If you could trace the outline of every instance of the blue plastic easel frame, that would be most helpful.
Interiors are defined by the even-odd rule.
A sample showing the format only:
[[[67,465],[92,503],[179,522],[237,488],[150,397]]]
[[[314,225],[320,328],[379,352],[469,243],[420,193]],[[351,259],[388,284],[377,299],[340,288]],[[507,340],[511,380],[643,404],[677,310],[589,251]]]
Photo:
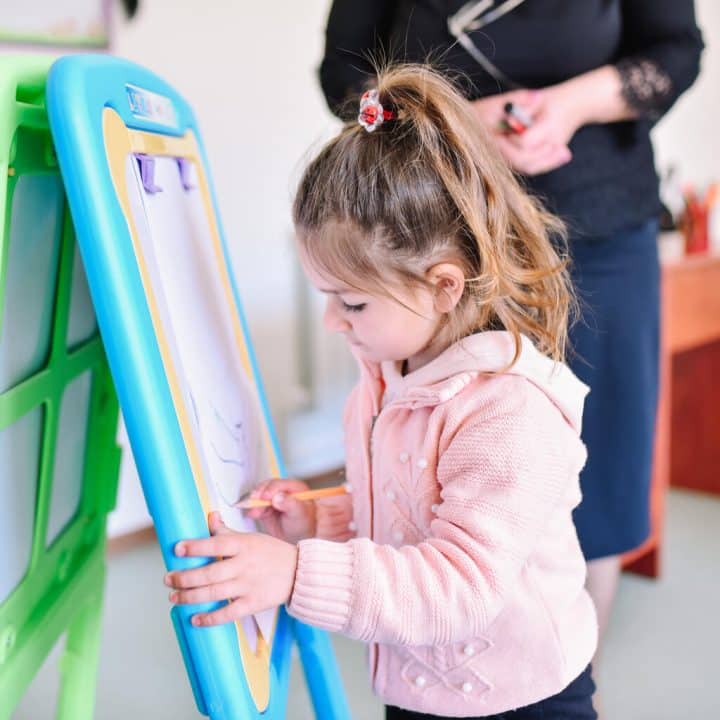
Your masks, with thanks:
[[[191,129],[197,138],[210,190],[226,267],[231,267],[200,133],[191,108],[176,91],[155,74],[135,64],[111,56],[89,54],[63,57],[51,67],[47,84],[47,111],[99,325],[148,506],[154,522],[167,569],[182,569],[204,564],[203,560],[174,557],[173,548],[181,538],[207,536],[207,522],[200,503],[153,326],[126,219],[116,195],[106,154],[102,123],[103,109],[112,107],[128,128],[179,137]],[[344,720],[350,716],[329,639],[324,632],[293,620],[280,608],[272,645],[270,667],[270,703],[263,713],[257,710],[246,682],[233,625],[196,629],[188,622],[192,614],[217,607],[217,603],[203,606],[177,606],[171,614],[199,711],[213,720],[284,719],[292,640],[297,641],[316,716],[325,720]],[[133,114],[128,97],[128,84],[170,99],[178,120],[176,128]],[[284,470],[234,278],[229,271],[233,295],[273,447],[282,474]]]

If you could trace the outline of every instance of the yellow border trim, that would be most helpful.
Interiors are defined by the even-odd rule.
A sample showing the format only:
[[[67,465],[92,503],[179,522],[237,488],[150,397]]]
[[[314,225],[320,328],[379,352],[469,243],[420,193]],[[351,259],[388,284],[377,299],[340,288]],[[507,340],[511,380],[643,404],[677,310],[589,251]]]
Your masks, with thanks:
[[[107,159],[115,190],[126,219],[168,381],[199,497],[206,517],[211,510],[206,480],[203,476],[200,454],[193,435],[188,411],[183,401],[177,372],[172,360],[166,335],[161,322],[155,295],[132,214],[126,180],[126,159],[129,154],[138,153],[185,158],[194,163],[208,222],[219,273],[225,296],[230,308],[236,342],[243,366],[252,381],[253,373],[244,335],[236,309],[228,269],[225,262],[217,224],[201,156],[195,135],[189,130],[182,138],[129,129],[112,108],[105,108],[103,114],[103,128]],[[241,658],[251,695],[259,712],[266,711],[270,697],[270,661],[272,637],[266,640],[258,628],[257,652],[252,651],[241,625],[235,624]],[[275,475],[279,474],[278,462],[273,451],[267,426],[263,425],[265,445],[269,452],[271,472]]]

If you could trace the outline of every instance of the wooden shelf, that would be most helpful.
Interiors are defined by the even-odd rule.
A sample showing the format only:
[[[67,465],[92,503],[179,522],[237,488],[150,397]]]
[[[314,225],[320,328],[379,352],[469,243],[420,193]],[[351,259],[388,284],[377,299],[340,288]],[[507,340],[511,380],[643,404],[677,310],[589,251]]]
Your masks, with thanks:
[[[720,492],[720,430],[719,413],[710,413],[709,407],[720,407],[720,394],[714,381],[715,370],[720,369],[720,255],[704,254],[663,262],[661,274],[661,339],[660,386],[651,495],[651,535],[642,546],[624,557],[624,566],[628,570],[652,577],[659,576],[661,569],[661,553],[666,493],[670,484],[713,492]]]

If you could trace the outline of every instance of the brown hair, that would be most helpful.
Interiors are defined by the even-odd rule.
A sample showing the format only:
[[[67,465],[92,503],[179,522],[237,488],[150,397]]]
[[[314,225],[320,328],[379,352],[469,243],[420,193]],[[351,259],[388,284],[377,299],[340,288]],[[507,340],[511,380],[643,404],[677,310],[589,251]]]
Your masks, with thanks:
[[[320,270],[358,289],[388,293],[388,281],[428,286],[423,273],[438,261],[454,261],[461,266],[466,277],[464,294],[450,319],[453,340],[478,330],[505,329],[513,335],[518,359],[521,333],[530,337],[540,350],[558,361],[564,359],[569,314],[574,302],[565,260],[554,247],[564,247],[564,226],[523,189],[452,82],[425,65],[400,65],[378,72],[377,87],[381,104],[397,115],[369,134],[358,122],[349,122],[320,152],[304,172],[294,201],[293,216],[298,238],[310,261]]]

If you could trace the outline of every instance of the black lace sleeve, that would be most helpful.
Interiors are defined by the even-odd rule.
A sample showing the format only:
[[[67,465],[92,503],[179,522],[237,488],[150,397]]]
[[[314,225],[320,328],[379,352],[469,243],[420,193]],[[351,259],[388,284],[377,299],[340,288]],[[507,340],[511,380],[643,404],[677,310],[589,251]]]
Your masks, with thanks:
[[[616,66],[621,78],[622,88],[622,95],[627,104],[641,115],[646,115],[652,119],[659,117],[671,97],[673,85],[670,75],[661,68],[655,61],[642,58],[626,58],[619,61]]]
[[[621,0],[623,33],[619,60],[615,63],[622,80],[622,94],[628,104],[643,116],[656,120],[668,110],[679,96],[689,87],[698,75],[700,58],[703,47],[702,36],[695,19],[693,0]]]

